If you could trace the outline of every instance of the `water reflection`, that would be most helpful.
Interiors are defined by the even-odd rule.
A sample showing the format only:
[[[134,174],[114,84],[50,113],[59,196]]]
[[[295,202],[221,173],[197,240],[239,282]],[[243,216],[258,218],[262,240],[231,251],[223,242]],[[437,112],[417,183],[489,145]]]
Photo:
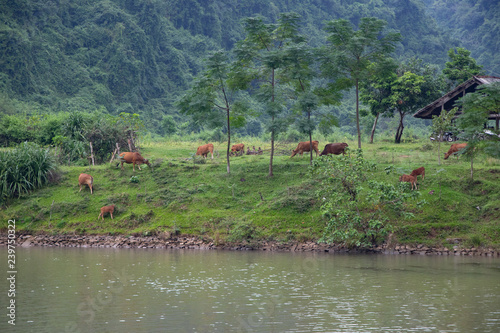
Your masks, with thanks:
[[[500,332],[500,258],[361,255],[342,255],[246,252],[89,249],[19,248],[17,255],[18,266],[17,323],[15,330],[3,321],[0,325],[0,332],[254,332]],[[0,304],[7,304],[6,294],[2,292]]]

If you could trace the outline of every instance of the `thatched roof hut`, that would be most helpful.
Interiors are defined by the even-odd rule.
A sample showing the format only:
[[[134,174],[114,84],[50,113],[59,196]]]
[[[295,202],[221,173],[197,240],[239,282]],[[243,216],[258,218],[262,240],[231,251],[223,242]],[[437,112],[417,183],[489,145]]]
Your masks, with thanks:
[[[474,77],[456,87],[456,88],[446,94],[423,108],[417,111],[413,116],[417,118],[426,119],[432,119],[433,116],[439,116],[443,110],[449,111],[454,107],[457,100],[468,93],[475,92],[478,86],[485,84],[488,84],[496,82],[500,82],[500,77],[488,76],[474,76]],[[500,116],[498,113],[490,112],[489,120],[496,120],[496,127],[498,130]],[[457,117],[460,113],[460,109],[457,114]]]

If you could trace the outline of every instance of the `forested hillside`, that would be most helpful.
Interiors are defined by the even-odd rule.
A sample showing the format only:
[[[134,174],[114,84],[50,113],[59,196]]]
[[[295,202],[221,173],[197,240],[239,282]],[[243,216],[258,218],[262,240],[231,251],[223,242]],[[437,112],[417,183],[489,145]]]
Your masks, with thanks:
[[[453,38],[458,39],[463,47],[471,51],[472,56],[477,60],[479,64],[483,65],[486,73],[496,76],[500,76],[500,2],[496,0],[481,0],[477,1],[461,0],[424,0],[427,6],[428,12],[436,21],[440,28],[448,31]]]
[[[334,0],[255,0],[251,1],[233,0],[118,0],[98,1],[64,0],[45,1],[37,0],[8,0],[0,2],[0,113],[5,114],[24,113],[29,114],[72,110],[89,111],[101,109],[112,114],[124,112],[138,113],[151,130],[159,131],[160,121],[167,114],[178,115],[173,103],[188,87],[192,79],[202,68],[203,60],[211,50],[223,49],[229,50],[244,37],[241,18],[263,14],[271,23],[283,12],[296,11],[302,18],[302,32],[314,47],[325,43],[324,22],[342,17],[357,25],[362,17],[373,16],[388,21],[388,31],[400,32],[403,37],[396,50],[396,56],[403,60],[416,55],[426,62],[443,66],[447,59],[447,50],[458,45],[463,36],[443,28],[444,21],[440,20],[441,27],[427,12],[421,0],[372,0],[356,1]],[[487,44],[469,34],[479,48],[472,49],[488,73],[496,68],[493,62],[486,62],[487,55],[498,51],[498,39],[491,35]],[[440,8],[449,1],[426,1],[427,4]],[[496,14],[492,10],[487,19]],[[449,20],[450,28],[455,21]]]

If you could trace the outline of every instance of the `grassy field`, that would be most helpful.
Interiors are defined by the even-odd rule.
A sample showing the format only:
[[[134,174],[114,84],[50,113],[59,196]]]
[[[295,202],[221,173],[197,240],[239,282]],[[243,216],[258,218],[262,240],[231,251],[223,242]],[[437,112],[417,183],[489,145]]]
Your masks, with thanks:
[[[320,182],[309,173],[309,155],[288,157],[295,144],[279,143],[274,161],[274,178],[267,177],[269,166],[269,152],[265,151],[263,155],[247,155],[231,158],[231,175],[226,172],[225,143],[215,144],[217,158],[201,163],[199,157],[193,160],[193,154],[202,142],[166,142],[145,144],[141,151],[142,155],[152,161],[154,168],[153,172],[146,166],[134,173],[130,164],[122,172],[116,163],[90,167],[60,167],[58,181],[27,196],[11,200],[0,212],[1,220],[16,219],[16,230],[34,233],[43,232],[58,234],[122,234],[126,235],[183,234],[213,238],[217,243],[265,240],[302,242],[320,239],[327,221],[320,213]],[[387,216],[395,227],[394,238],[398,244],[423,244],[431,246],[449,246],[457,242],[467,247],[480,246],[500,248],[500,161],[479,155],[474,161],[474,182],[470,176],[470,162],[463,158],[437,162],[437,147],[426,142],[407,144],[380,143],[363,145],[365,159],[377,163],[377,170],[370,174],[371,178],[397,184],[399,175],[421,166],[426,168],[425,180],[419,180],[420,198],[406,204],[414,217],[404,218],[389,212]],[[94,178],[94,195],[87,187],[79,193],[78,175],[83,172],[91,174]],[[101,206],[115,204],[116,208],[113,221],[107,214],[104,220],[97,220]],[[268,148],[268,144],[257,141],[244,141],[246,145]],[[442,156],[450,144],[441,143]],[[387,174],[385,169],[392,165],[394,172]],[[348,142],[350,147],[357,147],[356,142]],[[417,206],[423,199],[427,204]]]

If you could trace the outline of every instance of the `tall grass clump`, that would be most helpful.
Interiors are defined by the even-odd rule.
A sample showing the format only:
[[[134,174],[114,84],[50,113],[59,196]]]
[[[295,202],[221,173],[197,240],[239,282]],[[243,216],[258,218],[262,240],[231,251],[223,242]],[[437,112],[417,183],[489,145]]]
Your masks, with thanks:
[[[25,142],[13,150],[0,152],[0,202],[3,202],[5,199],[16,196],[20,196],[45,185],[48,181],[51,173],[55,171],[56,165],[54,157],[50,153],[49,149],[45,149],[33,143]]]

